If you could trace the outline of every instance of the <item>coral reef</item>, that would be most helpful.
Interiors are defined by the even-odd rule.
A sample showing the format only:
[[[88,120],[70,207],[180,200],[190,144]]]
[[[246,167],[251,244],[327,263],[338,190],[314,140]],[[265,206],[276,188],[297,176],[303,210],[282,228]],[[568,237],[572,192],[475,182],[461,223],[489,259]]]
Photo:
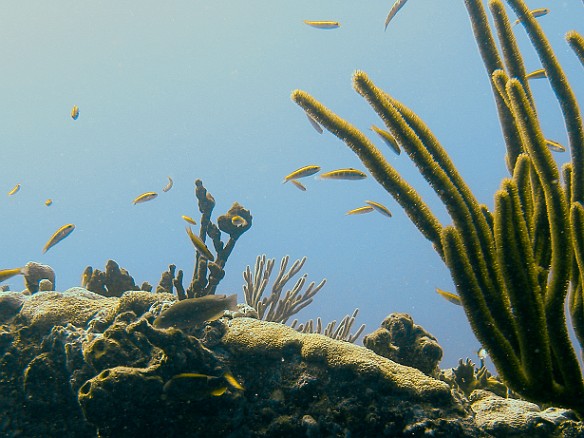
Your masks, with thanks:
[[[25,286],[30,293],[35,293],[39,291],[39,287],[42,280],[47,280],[51,282],[50,287],[45,283],[45,290],[54,290],[56,285],[55,278],[55,272],[50,266],[31,261],[30,261],[22,268],[21,272],[24,277]]]
[[[381,327],[374,332],[364,337],[363,344],[367,348],[382,356],[404,365],[418,369],[427,375],[437,377],[439,373],[438,365],[442,357],[442,350],[435,337],[414,322],[410,315],[402,313],[392,313],[383,320]]]
[[[559,436],[559,430],[574,434],[582,428],[566,410],[541,411],[535,405],[497,399],[489,393],[472,392],[469,403],[456,389],[415,369],[398,364],[363,347],[315,334],[302,334],[284,325],[245,317],[215,321],[191,334],[175,329],[157,329],[150,324],[163,307],[177,298],[169,294],[129,291],[119,297],[103,297],[80,287],[61,292],[39,292],[35,294],[0,292],[0,303],[12,302],[11,315],[0,323],[0,436],[70,436],[81,437],[156,436],[284,436],[420,436],[425,435],[471,437],[501,436],[496,431],[518,431],[538,437],[537,430],[545,430],[548,436]],[[479,428],[473,413],[475,403],[482,422]]]
[[[564,309],[569,289],[571,294],[568,304],[573,327],[580,344],[584,347],[584,290],[582,283],[584,262],[584,129],[576,98],[558,61],[536,19],[523,0],[506,0],[525,29],[537,53],[560,106],[568,135],[571,159],[560,171],[551,154],[537,116],[522,60],[503,1],[495,0],[489,2],[501,48],[497,47],[481,0],[465,0],[479,49],[489,76],[507,149],[506,160],[510,178],[504,179],[495,197],[494,212],[479,203],[432,132],[413,111],[374,85],[364,72],[354,74],[354,87],[370,104],[444,204],[454,223],[444,227],[411,185],[404,180],[363,133],[302,91],[293,91],[292,98],[308,115],[347,144],[357,155],[380,185],[392,195],[420,231],[432,244],[450,270],[467,317],[476,336],[487,350],[505,384],[528,400],[571,408],[584,417],[584,383],[576,352],[570,340]],[[582,37],[572,30],[567,37],[582,61]]]
[[[137,290],[152,291],[152,286],[145,281],[141,286],[137,286],[133,278],[126,269],[122,268],[113,260],[107,260],[104,272],[98,269],[94,269],[90,266],[86,267],[82,275],[82,282],[81,286],[91,291],[107,297],[120,297],[125,291]]]

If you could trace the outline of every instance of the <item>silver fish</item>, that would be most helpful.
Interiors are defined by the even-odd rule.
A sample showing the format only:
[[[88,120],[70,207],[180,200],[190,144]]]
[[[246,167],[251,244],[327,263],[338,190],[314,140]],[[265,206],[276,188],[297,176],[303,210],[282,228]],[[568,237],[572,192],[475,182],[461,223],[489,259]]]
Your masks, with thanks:
[[[169,180],[167,184],[162,190],[164,192],[168,192],[173,186],[173,181],[171,177],[169,176],[168,175],[168,180]]]
[[[397,13],[405,4],[408,0],[396,0],[392,7],[391,8],[386,18],[384,26],[384,30],[386,30],[389,24],[392,19]]]

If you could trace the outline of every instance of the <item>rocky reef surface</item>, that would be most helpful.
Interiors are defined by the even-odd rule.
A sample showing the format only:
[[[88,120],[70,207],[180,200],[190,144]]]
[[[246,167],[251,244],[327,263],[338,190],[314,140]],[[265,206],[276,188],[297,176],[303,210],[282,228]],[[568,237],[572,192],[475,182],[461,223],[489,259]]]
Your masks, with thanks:
[[[427,357],[418,361],[429,375],[411,366],[401,365],[366,348],[317,334],[301,334],[286,326],[245,317],[224,318],[186,332],[175,329],[157,329],[151,325],[155,317],[176,299],[172,294],[129,290],[120,297],[105,297],[78,287],[62,292],[40,292],[33,294],[0,291],[0,435],[4,437],[54,436],[65,437],[109,437],[132,436],[320,437],[427,436],[459,437],[518,436],[584,436],[584,428],[569,410],[550,408],[543,410],[529,402],[501,397],[484,390],[474,390],[468,397],[447,379],[436,378],[440,372]],[[437,362],[441,354],[434,338],[406,317],[392,316],[381,329],[396,333],[405,333],[422,347],[408,349],[408,364],[415,364],[410,353],[420,350]],[[381,350],[397,358],[406,338],[397,343],[383,331],[368,339]]]

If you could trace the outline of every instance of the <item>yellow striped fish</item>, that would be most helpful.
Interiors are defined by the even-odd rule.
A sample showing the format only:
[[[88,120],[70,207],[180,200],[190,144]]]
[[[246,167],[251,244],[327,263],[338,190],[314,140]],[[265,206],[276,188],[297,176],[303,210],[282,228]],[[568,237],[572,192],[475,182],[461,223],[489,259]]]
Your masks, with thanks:
[[[75,228],[75,224],[66,224],[60,228],[53,234],[44,247],[42,252],[45,253],[52,247],[64,239],[70,234],[72,233]]]
[[[232,224],[237,227],[243,227],[247,225],[247,221],[242,217],[238,215],[236,215],[231,218],[231,220]]]
[[[336,21],[320,21],[304,20],[304,23],[312,27],[320,29],[335,29],[340,27],[340,23]]]
[[[539,9],[535,9],[529,12],[533,17],[537,18],[548,14],[551,11],[547,8],[537,8]],[[513,26],[514,26],[521,22],[521,19],[517,19],[513,24]]]
[[[436,288],[436,292],[448,301],[454,304],[461,306],[462,304],[461,300],[459,296],[450,292],[448,292],[438,288]]]
[[[542,68],[534,71],[526,75],[526,79],[537,79],[546,78],[547,76],[546,70]]]
[[[363,206],[351,210],[346,213],[346,215],[355,215],[368,213],[373,211],[374,210],[373,207],[369,206]]]
[[[380,213],[386,216],[391,218],[392,214],[388,208],[381,204],[375,201],[367,200],[365,202],[374,209]]]
[[[306,191],[307,190],[305,186],[300,182],[294,179],[291,179],[290,182],[296,187],[300,190],[302,191]]]
[[[21,186],[20,184],[16,184],[8,193],[8,196],[11,196],[15,194],[20,190]]]
[[[77,120],[77,119],[79,116],[79,110],[78,106],[74,105],[71,111],[71,116],[73,120]]]
[[[546,144],[550,150],[551,150],[555,152],[565,152],[566,150],[566,148],[564,146],[557,142],[549,139],[546,139]]]
[[[306,114],[306,115],[311,125],[319,134],[323,134],[323,129],[318,122],[307,113]]]
[[[401,150],[395,138],[392,134],[385,130],[381,129],[374,125],[371,125],[371,130],[377,133],[386,144],[398,155],[400,156]]]
[[[188,223],[193,224],[191,225],[196,225],[196,221],[192,218],[190,216],[182,215],[182,219],[184,220]]]
[[[320,171],[321,167],[317,165],[308,165],[300,168],[296,170],[285,176],[283,183],[285,183],[288,181],[313,175]]]
[[[22,268],[15,268],[13,269],[6,269],[0,270],[0,282],[4,281],[14,276],[18,275],[22,273]]]
[[[158,196],[157,193],[153,192],[147,192],[142,194],[135,198],[132,202],[134,205],[152,200]]]
[[[320,179],[328,179],[349,180],[358,180],[366,178],[368,176],[363,172],[353,168],[346,168],[342,169],[339,169],[327,172],[320,175]]]
[[[186,230],[189,237],[194,246],[195,246],[196,250],[200,252],[202,256],[211,261],[214,261],[214,256],[206,245],[198,236],[194,234],[190,227],[186,227]]]

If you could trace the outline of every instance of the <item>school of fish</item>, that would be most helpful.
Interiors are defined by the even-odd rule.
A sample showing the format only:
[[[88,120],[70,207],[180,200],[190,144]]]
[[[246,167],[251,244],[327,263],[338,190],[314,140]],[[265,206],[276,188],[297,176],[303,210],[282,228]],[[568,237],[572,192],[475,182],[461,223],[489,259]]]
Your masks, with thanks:
[[[307,191],[306,185],[297,180],[319,173],[322,167],[316,165],[306,165],[284,176],[284,183],[289,182],[302,191]],[[320,179],[329,180],[359,180],[368,177],[365,173],[357,169],[351,168],[344,168],[331,170],[320,175]],[[393,216],[389,209],[376,201],[365,201],[365,206],[357,207],[347,211],[346,215],[357,215],[376,211],[387,217]],[[43,254],[70,235],[75,230],[75,224],[69,223],[56,230],[42,249]],[[388,131],[371,124],[371,128],[394,153],[398,155],[402,152],[394,136]],[[186,227],[187,233],[196,250],[210,261],[214,260],[214,256],[201,238],[195,235],[189,227]],[[313,28],[326,30],[337,29],[341,26],[340,22],[332,20],[304,20],[305,24]],[[384,29],[387,30],[388,26],[392,20],[407,2],[407,0],[395,0],[384,22]],[[141,194],[134,198],[132,204],[137,205],[153,200],[159,195],[155,192],[149,191]],[[557,152],[565,152],[566,148],[558,142],[546,138],[546,143],[550,150]],[[539,79],[548,77],[544,69],[538,69],[526,75],[526,79]],[[323,134],[324,129],[314,117],[306,113],[309,123],[319,134]],[[0,270],[0,282],[21,272],[17,269]],[[551,11],[547,8],[539,8],[529,11],[534,18],[545,16]],[[459,304],[460,300],[456,295],[437,289],[438,293],[450,301]],[[247,225],[245,219],[239,216],[233,216],[232,221],[233,225],[240,227]],[[80,111],[78,105],[73,105],[70,115],[73,120],[78,120]],[[168,183],[161,189],[165,194],[175,185],[173,179],[168,175]],[[8,196],[14,196],[21,190],[21,184],[17,183],[8,192]],[[182,219],[192,225],[196,224],[195,220],[183,214]],[[43,202],[47,207],[53,204],[52,198],[48,198]],[[518,18],[513,24],[514,26],[522,22]]]

